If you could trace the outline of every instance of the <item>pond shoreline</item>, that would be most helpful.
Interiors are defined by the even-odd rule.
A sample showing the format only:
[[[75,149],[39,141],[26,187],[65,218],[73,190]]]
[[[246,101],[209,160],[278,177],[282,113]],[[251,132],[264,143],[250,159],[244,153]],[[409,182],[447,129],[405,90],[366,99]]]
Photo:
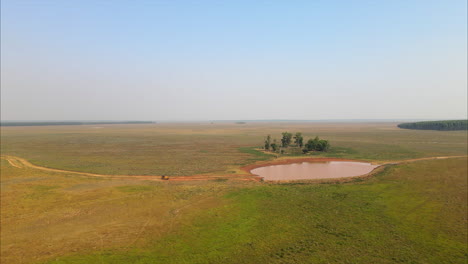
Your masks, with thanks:
[[[303,158],[292,158],[278,159],[264,162],[256,163],[248,165],[241,167],[241,170],[252,175],[251,171],[257,168],[275,165],[282,165],[298,163],[305,162],[317,162],[338,161],[360,162],[366,162],[371,163],[371,162],[359,160],[352,159],[338,158],[328,158],[324,157],[320,158],[314,157],[307,157]]]

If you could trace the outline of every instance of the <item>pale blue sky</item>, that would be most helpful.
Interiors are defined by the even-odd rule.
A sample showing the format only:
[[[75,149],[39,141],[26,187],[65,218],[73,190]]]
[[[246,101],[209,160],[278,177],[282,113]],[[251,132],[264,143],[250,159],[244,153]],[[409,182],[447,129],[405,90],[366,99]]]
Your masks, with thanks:
[[[467,12],[466,0],[431,1],[427,0],[337,1],[104,1],[41,1],[1,0],[1,116],[3,120],[186,120],[243,119],[454,119],[467,117]]]

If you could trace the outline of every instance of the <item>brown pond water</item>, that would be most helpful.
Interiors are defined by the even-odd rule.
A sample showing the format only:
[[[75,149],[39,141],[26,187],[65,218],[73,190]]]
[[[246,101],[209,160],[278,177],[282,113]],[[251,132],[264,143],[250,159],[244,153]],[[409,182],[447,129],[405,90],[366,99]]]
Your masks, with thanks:
[[[318,179],[324,179],[350,177],[364,175],[372,171],[375,168],[379,165],[373,165],[369,163],[345,161],[326,161],[324,162],[307,162],[267,166],[258,168],[251,170],[251,173],[259,176],[268,181],[291,180]]]

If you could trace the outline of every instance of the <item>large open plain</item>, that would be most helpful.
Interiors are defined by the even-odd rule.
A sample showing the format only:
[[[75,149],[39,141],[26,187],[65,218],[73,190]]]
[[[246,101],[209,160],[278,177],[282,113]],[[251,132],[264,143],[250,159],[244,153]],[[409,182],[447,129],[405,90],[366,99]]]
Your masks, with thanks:
[[[240,124],[232,122],[193,122],[132,125],[1,127],[1,263],[467,263],[467,131],[427,131],[399,129],[396,123],[337,123],[263,122]],[[287,183],[277,184],[256,181],[240,168],[250,164],[271,161],[277,157],[257,151],[267,134],[279,140],[283,131],[302,132],[306,139],[318,136],[329,140],[332,146],[329,152],[311,156],[359,160],[386,165],[370,177],[344,181]],[[169,181],[159,180],[160,175],[170,175]],[[428,159],[433,157],[454,157],[445,159]],[[23,159],[34,166],[19,161]]]

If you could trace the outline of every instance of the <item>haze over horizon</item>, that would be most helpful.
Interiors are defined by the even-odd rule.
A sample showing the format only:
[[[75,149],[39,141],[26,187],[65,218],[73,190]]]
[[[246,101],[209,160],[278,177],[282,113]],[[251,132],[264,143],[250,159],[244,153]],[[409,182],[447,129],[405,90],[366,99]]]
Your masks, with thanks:
[[[52,120],[2,120],[1,123],[22,123],[24,122],[29,123],[54,122],[58,123],[65,122],[130,122],[157,122],[166,123],[203,122],[221,122],[219,123],[228,122],[295,122],[315,122],[319,123],[321,122],[325,123],[332,122],[357,122],[355,123],[364,122],[406,122],[429,121],[443,121],[440,119],[405,119],[400,119],[313,119],[315,120],[309,119],[193,119],[189,120],[185,119],[161,119],[157,120],[143,119],[134,119],[130,120],[118,119],[101,120],[95,119],[85,120],[73,119],[65,120],[67,119],[59,120],[56,119]],[[448,119],[442,119],[445,120],[450,120]]]
[[[293,3],[257,1],[218,2],[214,1],[114,1],[110,2],[82,1],[45,1],[3,0],[1,4],[1,120],[248,120],[283,119],[308,120],[355,119],[467,119],[467,4],[465,0],[443,1],[377,1],[370,3],[362,1],[298,1]]]

